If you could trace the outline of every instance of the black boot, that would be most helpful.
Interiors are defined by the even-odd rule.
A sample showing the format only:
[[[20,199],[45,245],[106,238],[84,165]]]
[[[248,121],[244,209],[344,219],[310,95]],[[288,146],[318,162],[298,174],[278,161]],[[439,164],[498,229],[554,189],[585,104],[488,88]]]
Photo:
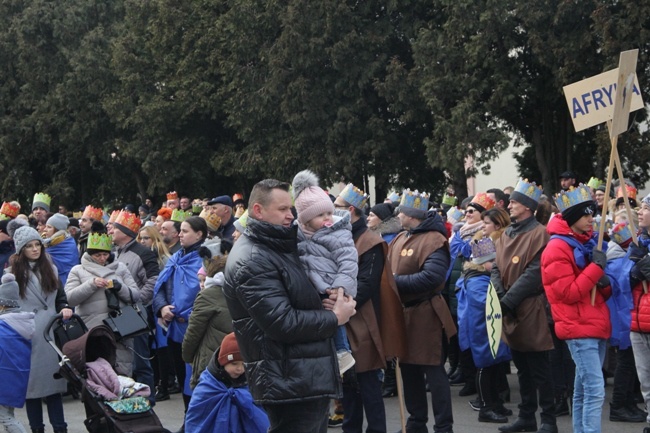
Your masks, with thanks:
[[[479,411],[478,420],[480,422],[497,423],[504,424],[508,422],[508,418],[495,412],[492,409],[484,408]]]
[[[633,412],[625,406],[617,406],[610,403],[610,409],[609,420],[613,422],[624,422],[635,423],[644,422],[647,417],[639,413]]]
[[[43,426],[42,428],[32,428],[31,431],[33,433],[44,433],[45,430]]]
[[[385,398],[392,397],[397,395],[397,388],[395,368],[392,362],[387,365],[384,376],[384,381],[382,387],[382,397]]]
[[[556,424],[547,424],[543,423],[537,433],[558,433],[558,429]]]
[[[537,426],[535,418],[530,419],[518,418],[511,424],[506,425],[498,428],[499,431],[507,433],[528,432],[537,432]]]
[[[559,392],[555,394],[555,403],[553,411],[556,417],[565,416],[570,414],[570,410],[567,396],[565,392]]]

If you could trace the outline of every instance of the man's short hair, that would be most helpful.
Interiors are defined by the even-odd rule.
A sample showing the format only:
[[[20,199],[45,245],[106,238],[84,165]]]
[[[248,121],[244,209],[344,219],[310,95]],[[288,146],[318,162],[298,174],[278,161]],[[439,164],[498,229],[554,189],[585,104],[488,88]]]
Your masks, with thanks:
[[[273,189],[280,189],[289,193],[290,187],[289,183],[284,182],[274,179],[265,179],[258,182],[252,189],[249,199],[248,206],[251,210],[255,202],[267,207],[271,200],[271,193]]]
[[[498,188],[491,188],[486,191],[486,193],[490,193],[494,194],[496,202],[503,201],[505,207],[507,207],[509,203],[509,197],[505,192]]]
[[[363,210],[359,209],[351,204],[345,200],[341,198],[341,199],[345,204],[348,209],[351,205],[354,209],[354,215],[357,217],[362,217],[364,214]]]

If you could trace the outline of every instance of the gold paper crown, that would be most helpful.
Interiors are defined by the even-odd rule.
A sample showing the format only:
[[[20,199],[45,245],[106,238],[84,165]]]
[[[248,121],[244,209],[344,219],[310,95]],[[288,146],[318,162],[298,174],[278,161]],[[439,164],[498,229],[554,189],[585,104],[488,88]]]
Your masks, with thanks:
[[[605,182],[595,177],[591,177],[587,185],[588,186],[594,189],[596,189],[603,184]]]
[[[623,222],[625,223],[620,223],[613,227],[611,231],[611,238],[618,244],[622,244],[628,240],[632,238],[632,234],[630,230],[628,222]]]
[[[174,200],[178,199],[178,194],[176,191],[172,191],[168,193],[167,192],[166,198],[167,196],[167,200]]]
[[[442,204],[451,206],[455,206],[458,198],[452,195],[448,195],[446,192],[443,196],[442,200]]]
[[[626,184],[626,187],[628,199],[632,199],[636,200],[637,194],[637,189],[634,187]],[[623,192],[621,187],[619,186],[617,190],[617,193],[616,197],[619,198],[623,197]]]
[[[572,187],[567,191],[562,191],[556,195],[555,201],[558,208],[561,212],[571,207],[581,203],[589,201],[593,201],[589,188],[583,184],[579,184],[577,188]]]
[[[34,195],[33,204],[34,205],[38,203],[43,203],[48,207],[50,206],[51,202],[51,198],[48,194],[40,192]]]
[[[75,212],[73,212],[73,218],[77,219],[81,219],[83,214],[83,212],[79,211]]]
[[[114,210],[111,214],[109,218],[108,223],[114,223],[119,215],[120,214],[120,210]]]
[[[87,242],[87,249],[92,250],[98,250],[110,252],[112,249],[112,237],[106,234],[95,233],[91,233],[88,237]]]
[[[403,192],[400,204],[400,207],[404,207],[417,209],[427,211],[429,206],[429,195],[425,192],[421,193],[420,194],[418,190],[412,191],[409,189],[403,190]]]
[[[97,221],[101,221],[103,214],[103,210],[99,208],[96,208],[90,205],[87,205],[82,215],[82,218],[88,218]]]
[[[206,210],[204,210],[200,213],[199,217],[203,218],[206,222],[208,226],[208,230],[212,232],[217,231],[221,224],[221,218],[217,215],[210,212]]]
[[[3,214],[11,219],[16,218],[20,210],[20,207],[13,204],[9,202],[3,202],[2,206],[0,209],[0,214]]]
[[[350,183],[340,192],[339,196],[348,203],[358,209],[363,209],[365,206],[369,197],[365,192],[360,189],[356,187],[351,183]]]
[[[495,206],[495,201],[486,194],[488,193],[480,192],[475,195],[471,201],[470,205],[475,204],[481,206],[484,210],[488,210]]]
[[[190,212],[186,212],[182,210],[178,209],[174,209],[171,216],[171,220],[177,222],[182,222],[190,216],[191,216],[191,210]]]
[[[122,210],[116,218],[115,223],[123,226],[128,229],[134,233],[136,233],[139,231],[141,224],[140,218],[136,215],[127,211]]]
[[[530,183],[527,179],[520,179],[517,184],[514,191],[522,194],[530,198],[538,203],[543,191],[542,185],[537,186],[535,182]]]

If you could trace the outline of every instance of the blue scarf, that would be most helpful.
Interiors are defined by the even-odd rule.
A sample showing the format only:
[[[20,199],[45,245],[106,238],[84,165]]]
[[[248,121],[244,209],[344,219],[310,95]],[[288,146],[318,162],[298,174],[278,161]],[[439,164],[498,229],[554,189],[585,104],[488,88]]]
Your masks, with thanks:
[[[580,242],[574,237],[565,235],[552,235],[550,239],[561,239],[571,246],[574,251],[574,259],[577,267],[582,270],[590,263],[592,262],[592,253],[597,244],[597,235],[595,232],[590,239],[584,244]],[[607,248],[607,244],[603,242],[603,247],[602,251],[606,252]]]

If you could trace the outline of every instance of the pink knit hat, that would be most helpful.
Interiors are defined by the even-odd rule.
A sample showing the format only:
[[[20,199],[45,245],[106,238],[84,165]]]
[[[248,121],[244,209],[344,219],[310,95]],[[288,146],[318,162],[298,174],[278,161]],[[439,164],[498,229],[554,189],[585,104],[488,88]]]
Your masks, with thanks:
[[[293,184],[293,190],[295,205],[298,215],[298,220],[301,224],[305,224],[317,216],[328,211],[334,213],[335,208],[328,194],[318,186],[318,178],[314,173],[309,170],[303,170],[294,177]]]

